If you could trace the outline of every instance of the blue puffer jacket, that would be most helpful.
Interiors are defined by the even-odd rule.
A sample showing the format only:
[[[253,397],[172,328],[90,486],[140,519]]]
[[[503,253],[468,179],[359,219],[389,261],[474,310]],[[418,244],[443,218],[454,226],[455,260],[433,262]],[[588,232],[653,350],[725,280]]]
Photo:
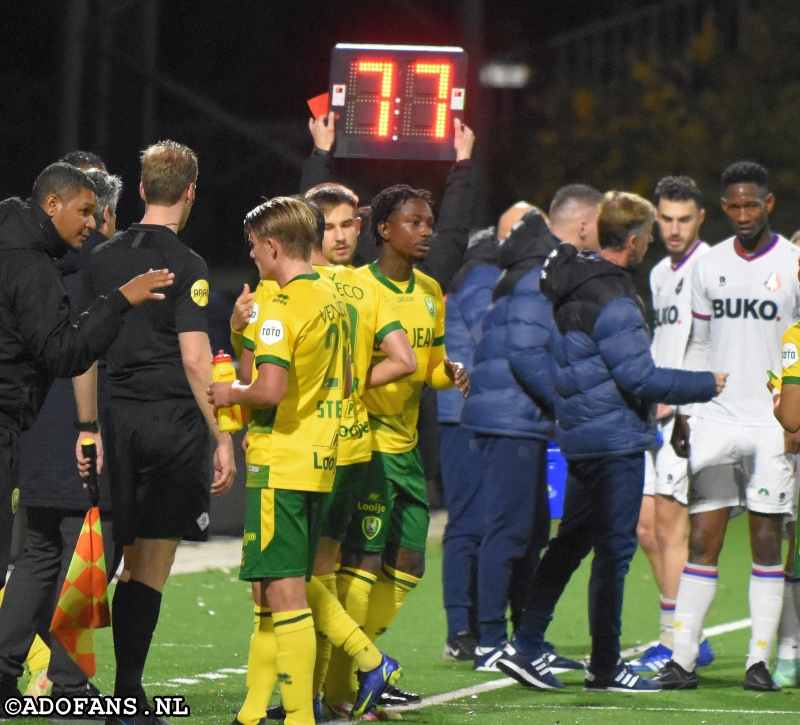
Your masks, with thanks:
[[[623,455],[644,451],[656,441],[655,402],[677,405],[711,400],[715,392],[715,378],[712,372],[694,372],[656,367],[650,352],[650,337],[644,320],[643,306],[636,292],[630,271],[592,254],[580,254],[573,245],[562,244],[545,264],[540,285],[542,291],[552,303],[555,322],[550,347],[556,398],[556,440],[567,459],[589,458],[600,455]]]
[[[452,280],[445,299],[446,320],[445,333],[445,344],[449,359],[463,363],[470,374],[474,366],[474,353],[481,336],[481,324],[485,314],[491,303],[492,291],[501,271],[497,265],[498,250],[494,227],[474,234],[470,240],[460,268]],[[459,423],[465,399],[456,388],[445,391],[437,391],[439,423]]]
[[[475,352],[475,368],[469,373],[472,391],[463,408],[461,421],[464,426],[479,433],[546,440],[553,436],[552,389],[540,380],[532,381],[525,358],[530,356],[530,363],[536,365],[541,358],[541,350],[530,351],[547,340],[540,333],[548,328],[550,317],[547,308],[541,326],[536,318],[539,313],[534,301],[538,296],[538,281],[543,261],[559,242],[550,232],[540,213],[534,210],[527,213],[500,246],[499,263],[503,272],[494,289],[492,306],[483,320],[483,334]],[[530,334],[535,326],[536,333]]]

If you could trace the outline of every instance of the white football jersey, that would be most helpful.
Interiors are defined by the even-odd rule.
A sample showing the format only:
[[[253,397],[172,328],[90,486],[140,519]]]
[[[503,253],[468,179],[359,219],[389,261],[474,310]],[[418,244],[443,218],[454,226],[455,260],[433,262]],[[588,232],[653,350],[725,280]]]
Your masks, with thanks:
[[[691,332],[692,312],[692,274],[696,261],[711,248],[704,242],[700,241],[685,258],[676,265],[672,264],[671,257],[667,256],[654,266],[650,275],[650,285],[654,310],[654,333],[651,349],[654,361],[659,367],[682,368],[686,349]]]
[[[762,426],[776,426],[771,395],[766,386],[768,368],[779,374],[781,367],[781,342],[783,330],[800,319],[800,286],[798,282],[798,264],[800,249],[776,233],[770,245],[757,255],[748,256],[733,237],[717,244],[696,262],[692,280],[692,313],[694,317],[710,321],[711,370],[729,373],[726,386],[721,394],[708,403],[695,406],[694,413],[706,419]]]

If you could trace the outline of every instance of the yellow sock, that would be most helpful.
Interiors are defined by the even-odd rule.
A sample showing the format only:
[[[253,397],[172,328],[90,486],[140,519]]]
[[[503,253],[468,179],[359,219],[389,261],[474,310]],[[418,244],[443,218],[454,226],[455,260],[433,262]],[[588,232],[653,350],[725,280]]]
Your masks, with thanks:
[[[285,725],[314,725],[313,700],[313,680],[316,646],[314,623],[310,609],[297,610],[273,613],[273,622],[277,644],[277,656],[278,680],[283,705],[286,712]]]
[[[319,617],[315,609],[314,596],[309,590],[309,584],[306,585],[307,599],[314,615],[316,635],[316,655],[313,686],[315,695],[321,692],[325,681],[331,655],[331,643],[323,632],[319,622]],[[337,597],[336,580],[336,574],[323,574],[313,576],[312,581],[317,580],[333,597]]]
[[[375,575],[366,571],[341,566],[337,572],[336,581],[338,598],[347,613],[362,630],[367,616],[370,592],[376,579]],[[351,657],[338,647],[333,647],[325,683],[325,699],[332,704],[339,704],[343,702],[352,702],[355,692],[355,666]]]
[[[364,629],[370,640],[374,642],[377,637],[384,633],[391,623],[400,609],[404,599],[419,583],[420,579],[404,572],[399,571],[389,566],[384,563],[370,594],[368,614]]]
[[[376,575],[363,570],[340,567],[336,576],[338,598],[347,613],[359,626],[363,627],[366,622],[371,590],[376,581]]]
[[[313,577],[306,587],[308,601],[313,613],[317,630],[323,632],[329,643],[341,648],[350,656],[354,658],[359,669],[366,672],[381,665],[381,654],[371,643],[355,621],[347,614],[335,596],[331,594],[317,578]]]
[[[255,622],[254,632],[251,638],[248,660],[248,669],[246,683],[248,691],[245,701],[237,716],[238,721],[244,725],[255,725],[265,717],[269,701],[273,691],[277,677],[276,654],[277,648],[271,613],[268,607],[254,606]]]
[[[39,670],[45,669],[49,666],[50,658],[50,649],[38,635],[36,635],[28,653],[27,659],[27,663],[31,672],[35,672]]]

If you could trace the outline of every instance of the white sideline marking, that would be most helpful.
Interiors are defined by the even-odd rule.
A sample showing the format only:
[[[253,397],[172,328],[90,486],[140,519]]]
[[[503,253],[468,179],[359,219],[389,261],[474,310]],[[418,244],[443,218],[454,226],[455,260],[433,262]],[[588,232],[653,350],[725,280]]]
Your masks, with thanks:
[[[180,647],[203,648],[213,648],[213,644],[205,644],[183,643],[154,643],[150,646],[155,647]]]
[[[444,704],[459,699],[507,687],[516,684],[515,680],[507,677],[424,698],[420,703],[390,709],[398,712],[415,710],[426,707]],[[584,705],[526,704],[526,708],[545,709],[630,710],[652,712],[672,712],[762,714],[791,714],[796,715],[798,711],[766,710],[739,710],[684,708],[646,708]],[[229,674],[246,674],[247,670],[243,667],[236,668],[226,667],[210,673],[202,673],[189,678],[174,678],[162,683],[151,683],[147,687],[175,687],[179,685],[191,685],[200,683],[200,678],[211,680],[223,679]],[[707,638],[746,628],[751,625],[751,619],[744,619],[704,629]],[[621,653],[624,658],[639,653],[658,643],[655,641],[627,649]],[[345,719],[330,721],[336,723],[352,722]],[[507,708],[524,707],[521,705],[503,705]]]
[[[693,713],[724,714],[775,714],[798,715],[798,710],[761,710],[739,709],[683,708],[657,707],[634,707],[593,705],[541,704],[508,704],[501,707],[505,709],[532,709],[565,710],[573,709],[586,710],[615,711],[660,712]],[[396,711],[401,708],[391,708]],[[404,709],[412,709],[408,707]]]
[[[191,685],[200,683],[200,678],[211,680],[215,680],[226,679],[229,674],[246,674],[247,669],[243,667],[235,668],[227,667],[213,672],[198,674],[188,678],[179,677],[171,679],[165,682],[147,683],[147,687],[174,687],[180,685]]]
[[[412,705],[390,708],[394,711],[408,711],[430,706],[442,704],[458,699],[506,687],[517,683],[511,678],[502,678],[454,691],[425,698],[419,703]],[[551,705],[525,705],[526,706],[545,709],[585,709],[618,710],[634,709],[645,711],[670,711],[708,713],[719,713],[734,712],[744,714],[756,714],[761,713],[776,714],[789,713],[796,714],[796,711],[736,710],[728,710],[667,708],[627,708],[607,706]],[[746,628],[751,625],[751,619],[744,619],[704,629],[707,638]],[[644,651],[658,642],[656,641],[633,647],[620,653],[624,658]]]

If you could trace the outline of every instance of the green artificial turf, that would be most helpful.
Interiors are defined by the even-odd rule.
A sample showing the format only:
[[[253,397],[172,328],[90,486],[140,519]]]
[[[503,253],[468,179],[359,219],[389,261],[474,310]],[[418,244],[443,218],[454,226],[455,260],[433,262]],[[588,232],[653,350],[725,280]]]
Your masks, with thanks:
[[[717,658],[713,666],[700,671],[701,688],[693,692],[669,692],[640,695],[582,693],[581,673],[563,675],[568,687],[563,691],[543,693],[516,685],[404,713],[405,722],[453,725],[464,723],[527,723],[564,725],[604,723],[639,724],[674,723],[689,724],[754,723],[758,725],[794,721],[800,716],[800,691],[788,689],[781,693],[760,694],[744,691],[741,687],[750,629],[741,629],[711,639]],[[191,710],[190,722],[202,725],[228,725],[245,696],[245,668],[252,625],[252,608],[249,585],[236,579],[236,572],[215,571],[174,577],[167,583],[158,627],[145,674],[148,695],[184,695]],[[496,674],[472,672],[471,663],[442,660],[446,629],[441,583],[441,545],[433,544],[429,550],[426,577],[407,600],[389,631],[379,641],[380,647],[400,660],[404,668],[403,688],[427,696],[456,690],[502,677]],[[747,593],[750,565],[746,520],[740,516],[730,526],[720,565],[720,586],[706,626],[741,620],[749,616]],[[635,557],[627,580],[622,645],[627,648],[658,637],[658,593],[641,550]],[[547,637],[565,654],[581,659],[589,649],[586,597],[589,570],[588,559],[573,577],[558,607]],[[94,681],[103,692],[112,692],[114,664],[110,630],[97,631],[98,672]],[[763,711],[787,711],[771,715]]]

